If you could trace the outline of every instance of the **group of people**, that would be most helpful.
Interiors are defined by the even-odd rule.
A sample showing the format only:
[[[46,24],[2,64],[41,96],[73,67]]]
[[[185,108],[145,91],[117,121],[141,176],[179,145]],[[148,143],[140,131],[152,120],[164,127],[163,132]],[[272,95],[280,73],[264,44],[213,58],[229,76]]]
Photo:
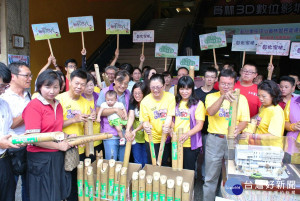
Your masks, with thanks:
[[[72,59],[67,60],[65,64],[66,76],[61,72],[54,57],[50,56],[47,63],[42,69],[37,78],[35,85],[35,92],[32,96],[25,90],[30,87],[32,79],[30,68],[25,63],[12,63],[7,67],[1,62],[0,67],[0,112],[1,116],[0,151],[0,200],[14,200],[17,177],[22,175],[22,200],[77,200],[77,168],[70,172],[64,170],[64,152],[72,147],[66,142],[42,142],[26,145],[14,145],[8,140],[11,135],[29,133],[39,133],[63,131],[66,137],[84,135],[84,123],[88,118],[94,120],[93,127],[94,133],[108,133],[113,134],[112,138],[106,140],[93,142],[96,151],[104,150],[105,159],[114,159],[123,162],[126,141],[132,141],[132,154],[134,162],[144,165],[152,163],[149,142],[150,135],[154,144],[155,155],[158,156],[162,133],[168,134],[163,154],[162,166],[170,166],[171,146],[171,136],[181,128],[183,133],[179,138],[179,142],[184,146],[183,165],[184,169],[196,170],[197,159],[202,149],[204,156],[202,168],[204,200],[214,200],[222,165],[222,160],[228,156],[227,137],[230,102],[235,100],[234,89],[239,88],[241,93],[238,103],[237,125],[233,134],[239,137],[240,143],[253,144],[253,140],[259,145],[283,147],[282,139],[285,129],[296,142],[300,129],[300,97],[293,93],[299,82],[298,75],[283,76],[278,84],[270,80],[261,81],[258,85],[253,83],[258,74],[255,64],[247,63],[241,68],[239,79],[233,68],[227,65],[220,71],[213,67],[208,67],[205,71],[203,78],[203,86],[196,88],[194,81],[189,75],[189,70],[183,67],[179,69],[177,74],[178,82],[176,86],[171,84],[172,76],[169,72],[158,74],[154,68],[147,66],[143,68],[144,56],[140,56],[140,66],[135,68],[128,64],[123,64],[115,67],[119,51],[115,51],[115,57],[111,63],[105,70],[108,79],[111,84],[107,86],[103,83],[97,83],[94,70],[86,71],[85,48],[81,51],[83,59],[82,68],[77,69],[77,62]],[[17,173],[9,156],[12,149],[23,150],[27,150],[24,170]],[[250,119],[256,119],[258,123],[255,133],[249,132],[247,128]],[[80,160],[84,160],[85,156],[83,146],[78,146]],[[296,147],[290,147],[290,154],[295,153]],[[48,69],[52,62],[56,70]]]

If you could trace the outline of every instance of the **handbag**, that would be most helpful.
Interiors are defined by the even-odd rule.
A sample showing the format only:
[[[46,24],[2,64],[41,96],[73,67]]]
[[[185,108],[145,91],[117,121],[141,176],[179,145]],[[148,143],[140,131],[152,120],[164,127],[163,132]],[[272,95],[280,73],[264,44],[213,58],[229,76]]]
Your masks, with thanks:
[[[7,153],[10,158],[11,163],[12,167],[12,170],[15,175],[22,175],[26,173],[27,163],[27,154],[26,145],[25,147],[17,148],[12,148],[7,150]]]
[[[65,156],[64,163],[65,171],[71,171],[77,167],[79,163],[79,156],[78,149],[74,147],[69,149],[65,152]]]

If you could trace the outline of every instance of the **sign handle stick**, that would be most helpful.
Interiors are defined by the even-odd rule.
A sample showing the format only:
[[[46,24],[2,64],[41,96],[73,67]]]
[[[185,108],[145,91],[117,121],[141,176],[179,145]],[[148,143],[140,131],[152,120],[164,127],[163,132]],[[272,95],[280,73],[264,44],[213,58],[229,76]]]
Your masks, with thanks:
[[[243,55],[242,66],[243,68],[245,61],[246,51],[243,51]]]
[[[167,56],[165,59],[165,67],[164,71],[167,71]]]
[[[267,79],[270,80],[272,79],[272,75],[273,71],[272,70],[268,70],[268,75]],[[272,54],[270,57],[270,62],[268,63],[272,64],[273,56]]]
[[[215,48],[213,48],[213,52],[214,62],[215,68],[217,68],[217,64],[216,57]]]
[[[119,34],[117,34],[117,48],[115,48],[119,50]]]
[[[53,52],[50,40],[48,39],[47,39],[50,50],[51,54],[51,56],[55,56],[53,54]]]
[[[83,49],[85,49],[84,36],[83,32],[81,32],[82,44]]]
[[[142,55],[144,55],[144,41],[142,44]]]

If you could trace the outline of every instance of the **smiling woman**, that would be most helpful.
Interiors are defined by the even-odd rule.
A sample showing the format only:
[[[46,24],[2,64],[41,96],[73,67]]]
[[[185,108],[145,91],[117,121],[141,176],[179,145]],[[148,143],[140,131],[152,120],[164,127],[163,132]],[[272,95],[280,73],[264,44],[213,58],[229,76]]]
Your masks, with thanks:
[[[64,151],[68,150],[70,146],[67,142],[61,141],[63,142],[41,142],[34,145],[28,145],[27,148],[28,153],[27,156],[27,187],[29,194],[30,200],[61,200],[67,198],[70,192],[71,184],[71,174],[64,170]],[[63,110],[61,105],[55,98],[60,91],[62,83],[61,76],[54,71],[49,69],[40,74],[37,80],[37,91],[39,95],[27,105],[23,112],[22,117],[25,123],[26,133],[30,133],[41,132],[41,133],[50,132],[62,131],[63,127]],[[66,188],[60,188],[60,186],[64,186]]]

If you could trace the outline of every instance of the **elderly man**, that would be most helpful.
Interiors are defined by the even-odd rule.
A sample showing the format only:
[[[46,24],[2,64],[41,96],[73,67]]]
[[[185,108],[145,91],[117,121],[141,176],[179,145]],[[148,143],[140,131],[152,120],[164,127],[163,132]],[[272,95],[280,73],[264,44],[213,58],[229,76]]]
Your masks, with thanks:
[[[24,122],[22,118],[22,113],[25,108],[30,101],[31,97],[28,91],[25,89],[30,88],[32,77],[31,71],[28,66],[24,63],[13,63],[8,66],[11,72],[11,78],[10,87],[6,90],[4,94],[2,94],[2,98],[8,103],[11,111],[12,112],[13,122],[10,129],[10,133],[19,135],[25,133],[25,126]],[[28,200],[26,192],[26,172],[24,168],[21,175],[22,181],[22,200],[24,201]],[[15,175],[16,183],[18,180],[19,175]],[[20,150],[20,152],[24,153],[24,157],[26,157],[26,153]]]
[[[113,66],[108,66],[105,68],[105,72],[108,78],[110,83],[113,83],[115,79],[115,74],[117,73],[118,69],[117,67]],[[107,87],[105,81],[103,81],[102,84],[102,88],[106,88]]]
[[[219,79],[219,92],[211,93],[206,96],[205,104],[207,109],[208,117],[208,135],[206,143],[205,152],[205,182],[203,186],[203,196],[205,201],[214,201],[219,177],[221,172],[222,162],[223,158],[228,159],[228,151],[227,140],[226,140],[228,132],[230,102],[232,102],[235,98],[233,95],[233,88],[235,83],[236,77],[236,73],[231,70],[227,69],[220,72]],[[245,128],[250,120],[249,112],[249,108],[247,100],[244,95],[240,95],[238,105],[238,110],[237,119],[238,123],[234,132],[235,137]]]

